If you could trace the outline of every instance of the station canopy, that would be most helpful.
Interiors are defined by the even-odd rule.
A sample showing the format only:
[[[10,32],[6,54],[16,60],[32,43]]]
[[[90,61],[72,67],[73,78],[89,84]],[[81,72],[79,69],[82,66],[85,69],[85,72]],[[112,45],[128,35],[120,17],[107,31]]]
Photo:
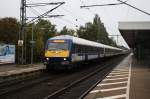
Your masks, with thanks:
[[[121,33],[121,34],[129,46],[129,47],[134,48],[135,48],[135,47],[140,41],[140,43],[144,43],[148,44],[146,46],[150,45],[149,42],[150,44],[150,22],[144,22],[140,21],[142,22],[119,22],[119,30]]]

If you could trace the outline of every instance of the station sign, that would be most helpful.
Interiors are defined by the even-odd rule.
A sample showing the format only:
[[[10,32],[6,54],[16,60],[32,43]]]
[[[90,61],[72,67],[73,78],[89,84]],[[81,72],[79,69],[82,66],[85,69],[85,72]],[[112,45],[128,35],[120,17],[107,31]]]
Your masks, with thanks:
[[[34,48],[36,41],[31,40],[30,43],[32,48],[33,46]]]
[[[37,42],[35,41],[30,41],[31,44],[35,44]]]

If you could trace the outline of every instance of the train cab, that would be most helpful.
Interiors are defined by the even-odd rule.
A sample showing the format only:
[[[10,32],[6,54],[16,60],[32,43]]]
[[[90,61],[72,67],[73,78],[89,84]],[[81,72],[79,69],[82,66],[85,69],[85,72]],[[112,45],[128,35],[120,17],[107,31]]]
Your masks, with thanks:
[[[48,67],[46,68],[50,68],[54,65],[69,65],[70,63],[71,58],[70,57],[71,43],[72,43],[71,40],[63,39],[64,40],[60,39],[52,39],[48,40],[46,45],[45,52],[45,57],[44,64]]]

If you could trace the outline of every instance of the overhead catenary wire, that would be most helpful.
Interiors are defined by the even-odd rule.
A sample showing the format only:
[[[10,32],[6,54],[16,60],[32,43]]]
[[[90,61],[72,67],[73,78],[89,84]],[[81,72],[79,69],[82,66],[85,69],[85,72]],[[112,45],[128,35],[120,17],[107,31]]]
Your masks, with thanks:
[[[37,17],[35,17],[35,16],[38,16],[41,15],[42,13],[39,12],[39,11],[37,11],[37,9],[35,9],[35,7],[27,7],[28,10],[35,15],[35,16],[27,16],[27,20],[29,20],[29,19],[37,18]],[[31,4],[34,4],[35,2],[31,1],[31,0],[28,0],[28,4],[32,3]],[[28,21],[27,23],[29,23]],[[37,7],[36,7],[37,8]]]
[[[41,13],[38,13],[40,12],[35,9],[31,7],[27,8],[34,14],[37,16],[41,15]]]
[[[42,11],[43,12],[45,12],[47,10],[48,12],[49,9],[48,8],[44,8],[39,5],[39,7],[38,5],[35,10],[35,7],[30,7],[32,6],[28,7],[26,7],[32,9],[32,12],[37,15],[37,17],[33,17],[32,16],[30,17],[26,17],[32,19],[37,18],[41,18],[45,19],[52,18],[56,18],[64,16],[65,15],[55,15],[57,14],[53,15],[50,15],[48,14],[42,17],[38,17],[38,16],[42,14],[39,13],[39,11],[37,11],[38,9]],[[30,2],[27,4],[31,5],[38,4],[43,4],[43,5],[48,3],[37,3],[30,0],[27,0]],[[49,3],[47,4],[55,5],[63,2],[58,2],[56,3]],[[38,13],[38,15],[36,14]],[[35,13],[35,12],[36,12],[37,13]]]
[[[61,17],[65,15],[48,15],[43,17],[44,18],[50,18]],[[29,18],[39,18],[37,17],[26,17]]]
[[[32,22],[37,19],[40,18],[42,18],[47,15],[51,12],[59,7],[65,3],[66,2],[59,2],[58,5],[56,3],[57,7],[56,5],[55,7],[51,9],[46,11],[45,13],[41,14],[35,18],[34,18],[30,21],[28,23]]]
[[[79,26],[73,22],[69,20],[64,18],[59,18],[61,20],[68,23],[74,25],[74,26]],[[64,15],[48,15],[42,18],[49,18],[49,17],[51,18],[56,16],[64,16]],[[35,17],[29,17],[29,18],[35,18]],[[34,10],[37,11],[33,8],[32,9],[34,9]],[[44,10],[44,9],[41,9],[41,10]],[[64,25],[67,25],[63,23]],[[47,9],[48,10],[48,9]],[[61,23],[62,23],[62,22]]]
[[[109,6],[118,5],[122,5],[124,3],[116,3],[106,4],[96,5],[92,5],[86,6],[84,2],[82,1],[84,0],[80,0],[80,2],[81,2],[83,6],[79,6],[82,8],[83,7],[85,9],[89,10],[91,13],[90,7],[101,6]],[[109,26],[108,25],[106,30],[110,31],[114,29]],[[118,40],[119,42],[119,37],[117,41],[115,38],[115,41],[119,44]],[[123,2],[125,2],[129,1],[127,0],[125,1]],[[119,35],[121,34],[116,34]]]
[[[147,12],[136,7],[126,2],[129,0],[126,1],[118,0],[116,0],[120,2],[121,3],[116,3],[108,4],[94,5],[89,5],[85,6],[87,5],[81,6],[79,7],[84,8],[86,8],[100,6],[111,6],[120,5],[124,4],[130,7],[143,13],[147,15],[150,15],[150,13]]]
[[[127,3],[120,0],[116,0],[122,3],[131,7],[139,11],[148,15],[150,15],[150,13],[147,12],[136,7],[132,5]]]
[[[30,2],[30,4],[26,4],[26,7],[33,7],[42,6],[53,5],[57,5],[62,3],[63,2],[58,2],[56,3],[35,3],[31,4]]]
[[[76,27],[80,26],[79,25],[75,23],[79,21],[77,20],[80,20],[84,22],[88,22],[83,18],[78,16],[72,12],[67,9],[63,7],[60,7],[66,12],[70,14],[68,15],[71,15],[74,19],[75,17],[74,21],[76,22],[73,22],[71,18],[71,21],[70,19],[66,19],[62,18],[60,19],[70,24],[72,24]],[[40,11],[44,10],[43,11],[47,9],[43,9],[39,6],[36,7],[36,8],[42,10]],[[35,4],[35,2],[29,0],[27,1],[30,1],[31,4]],[[37,12],[35,8],[34,10],[34,14],[35,13],[35,11],[37,16]],[[30,18],[40,18],[38,17],[27,17]],[[49,18],[47,16],[45,17],[41,17],[44,18]],[[28,8],[32,8],[32,11],[34,7],[30,7]],[[57,12],[59,10],[58,8]],[[48,15],[50,16],[52,15]],[[40,2],[40,4],[41,4],[41,3]],[[61,16],[62,16],[62,15],[61,14]],[[50,17],[50,18],[51,18],[52,17]]]
[[[63,10],[68,13],[70,13],[64,16],[71,16],[73,18],[67,18],[67,19],[63,17],[64,18],[58,18],[61,20],[68,23],[73,25],[73,26],[77,28],[78,27],[81,25],[78,23],[82,23],[77,20],[80,20],[84,22],[88,22],[80,16],[78,16],[73,13],[67,9],[64,8],[65,7],[60,7],[63,9],[60,10]],[[57,12],[61,13],[59,12],[63,12],[58,9]]]
[[[32,19],[32,20],[27,22],[27,8],[32,7],[40,6],[45,6],[43,5],[48,6],[45,4],[35,4],[36,5],[34,6],[34,4],[31,5],[30,6],[28,2],[25,2],[28,0],[21,0],[20,13],[20,19],[21,23],[19,35],[19,41],[20,39],[24,41],[24,45],[23,43],[22,47],[20,47],[21,51],[21,53],[18,53],[18,57],[20,57],[22,58],[18,61],[22,64],[26,64],[27,60],[27,41],[26,26],[27,24],[32,23],[36,21],[38,20],[36,19],[42,18],[49,14],[50,13],[54,10],[56,9],[65,3],[66,2],[56,2],[59,3],[54,6],[56,7],[53,7],[53,8],[46,11],[39,15],[38,14],[40,14],[35,10],[33,11],[33,8],[32,11],[33,12],[38,16]],[[49,4],[50,6],[50,3]]]
[[[77,15],[75,14],[74,14],[70,11],[69,10],[62,7],[63,10],[69,13],[70,13],[71,16],[75,18],[75,20],[81,19],[83,21],[87,21],[83,18],[79,18],[75,17]],[[28,0],[29,1],[32,3],[27,5],[31,5],[38,4],[40,7],[40,4],[42,5],[43,4],[43,5],[47,3],[45,3],[36,3],[32,1]],[[53,4],[54,5],[58,3],[50,3],[48,4]],[[37,7],[38,8],[41,10],[46,10],[38,7]],[[60,3],[62,2],[57,2]],[[48,9],[47,8],[47,10],[48,10]]]
[[[32,11],[33,14],[37,15],[38,17],[41,13],[39,13],[39,11],[38,11],[34,8],[33,7],[27,7],[29,10]],[[30,2],[30,3],[28,3],[29,5],[31,2],[32,4],[36,2],[33,2],[34,1],[28,0],[28,2]],[[36,7],[37,8],[37,7]]]
[[[71,21],[67,19],[61,18],[59,19],[61,20],[68,23],[73,25],[73,26],[77,27],[78,25]],[[43,17],[41,18],[52,18],[64,16],[65,15],[47,15]],[[33,8],[35,7],[28,7],[33,10],[31,11],[33,12],[37,15],[37,13],[39,14],[37,10],[35,9]],[[43,9],[42,8],[38,6],[35,8],[39,8],[42,12],[42,10],[44,11],[49,9]],[[27,17],[30,18],[39,18],[37,17]],[[33,4],[36,2],[29,1]],[[65,27],[66,24],[63,23]],[[61,21],[60,23],[62,23]],[[36,12],[36,13],[35,13],[35,12]]]
[[[95,13],[94,12],[89,9],[91,8],[84,8],[86,9],[91,13],[95,15]],[[85,7],[85,3],[81,0],[80,1]]]
[[[86,20],[80,16],[81,17],[77,16],[78,15],[74,13],[63,7],[61,7],[63,10],[69,13],[70,13],[70,15],[76,19],[79,19],[83,21],[83,22],[87,22],[87,20]]]
[[[77,24],[76,24],[70,20],[68,19],[62,18],[58,18],[61,20],[73,25],[77,26]],[[46,18],[50,17],[51,18],[57,16],[65,16],[63,15],[48,15],[45,17],[42,18]],[[62,23],[65,25],[67,24]],[[57,11],[61,12],[58,10],[57,10]],[[41,8],[41,10],[42,10],[42,9]],[[44,9],[43,8],[43,10],[44,10]]]
[[[37,16],[41,15],[41,13],[38,13],[40,12],[35,9],[31,7],[29,7],[29,10],[34,14]],[[65,15],[46,15],[42,18],[52,18],[61,17]],[[31,16],[27,17],[27,19],[30,18],[34,19],[32,18],[39,18],[37,17],[32,16],[30,17]]]
[[[35,10],[35,7],[28,7],[28,8],[31,12],[37,16],[39,16],[41,13],[40,14],[38,10],[37,12],[38,9],[42,11],[43,13],[45,10],[49,10],[48,9],[37,6]],[[46,19],[49,18],[47,19],[51,18],[55,18],[65,16],[63,15],[48,15],[44,17],[42,18],[44,19]],[[61,20],[56,20],[60,22],[59,23],[63,24],[65,27],[66,24],[65,23],[60,21]],[[33,4],[36,3],[30,0],[28,0],[28,1]],[[29,18],[33,19],[34,18],[38,18],[36,17],[26,17]],[[65,20],[65,22],[66,22],[66,21]]]
[[[115,3],[103,4],[90,5],[85,5],[79,7],[83,8],[86,8],[99,6],[110,6],[121,5],[128,1],[128,0],[124,1],[123,1],[119,3]]]
[[[41,10],[42,12],[45,12],[47,10],[48,11],[49,9],[45,9],[43,7],[37,6],[35,10],[35,7],[28,7],[29,8],[32,9],[32,12],[34,10],[34,12],[33,12],[35,15],[37,15],[37,16],[40,15],[41,13],[39,13],[40,11],[39,10]],[[32,1],[30,1],[32,4],[35,4],[35,2]],[[38,13],[38,15],[37,14],[35,14],[35,12]],[[29,1],[29,0],[28,0]],[[38,10],[38,11],[37,10]]]

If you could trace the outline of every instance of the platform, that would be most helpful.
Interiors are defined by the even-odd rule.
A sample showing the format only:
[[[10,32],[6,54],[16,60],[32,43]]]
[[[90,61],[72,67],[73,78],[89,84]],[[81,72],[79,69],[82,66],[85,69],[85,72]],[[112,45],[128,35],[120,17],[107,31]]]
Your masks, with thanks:
[[[130,54],[130,55],[125,58],[119,65],[114,68],[114,70],[109,73],[105,79],[101,82],[91,91],[89,93],[84,99],[149,99],[150,95],[150,65],[146,64],[145,63],[145,62],[142,63],[138,61]]]
[[[13,64],[15,65],[0,65],[0,77],[5,77],[10,76],[17,75],[25,73],[27,73],[40,70],[45,69],[45,66],[42,64],[36,64],[30,65],[32,64],[24,65],[17,65]]]

